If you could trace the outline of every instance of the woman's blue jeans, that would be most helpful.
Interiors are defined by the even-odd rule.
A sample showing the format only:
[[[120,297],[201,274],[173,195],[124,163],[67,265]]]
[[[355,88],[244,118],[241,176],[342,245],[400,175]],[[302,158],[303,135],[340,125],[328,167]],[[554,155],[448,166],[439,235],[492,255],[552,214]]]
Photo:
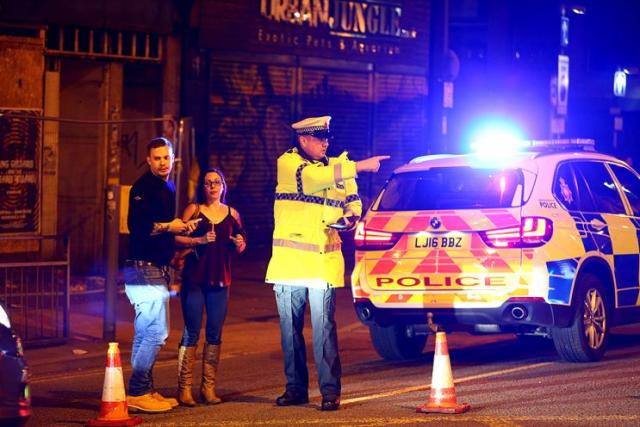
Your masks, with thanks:
[[[278,311],[280,318],[281,344],[284,357],[284,369],[287,382],[286,389],[299,394],[308,395],[308,371],[306,361],[306,352],[303,331],[307,297],[308,297],[311,311],[313,352],[318,376],[318,381],[321,393],[324,398],[335,398],[340,396],[341,390],[341,366],[338,349],[337,332],[335,317],[335,288],[319,289],[282,285],[276,284],[274,289]]]
[[[222,331],[227,311],[229,290],[229,287],[213,287],[208,285],[198,286],[186,286],[184,282],[181,291],[181,302],[184,321],[184,329],[181,344],[183,346],[192,347],[197,345],[202,325],[203,313],[206,309],[206,323],[205,334],[207,343],[217,345],[221,344],[221,339]]]

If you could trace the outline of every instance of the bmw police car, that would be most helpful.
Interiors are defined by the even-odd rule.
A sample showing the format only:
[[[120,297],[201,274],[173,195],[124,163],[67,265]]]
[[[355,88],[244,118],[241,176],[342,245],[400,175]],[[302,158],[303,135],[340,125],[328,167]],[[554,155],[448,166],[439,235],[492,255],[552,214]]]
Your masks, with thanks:
[[[551,338],[560,357],[568,361],[582,362],[600,360],[604,355],[611,326],[640,321],[639,247],[640,233],[640,177],[631,167],[616,158],[595,152],[593,140],[524,141],[524,149],[507,157],[484,158],[476,154],[427,156],[415,159],[394,172],[356,229],[356,263],[352,276],[352,291],[357,314],[370,329],[370,335],[377,352],[386,359],[412,358],[422,352],[427,336],[427,313],[432,313],[435,322],[449,331],[464,330],[475,333],[512,332],[521,335],[541,335]]]

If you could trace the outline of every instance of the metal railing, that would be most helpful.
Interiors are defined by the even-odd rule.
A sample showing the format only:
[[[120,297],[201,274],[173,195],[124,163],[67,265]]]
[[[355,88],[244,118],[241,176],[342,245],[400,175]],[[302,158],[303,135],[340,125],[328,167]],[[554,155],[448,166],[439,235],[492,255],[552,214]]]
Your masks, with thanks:
[[[4,246],[11,245],[12,252],[0,254],[0,302],[7,311],[15,332],[19,334],[26,345],[43,345],[64,342],[69,336],[70,304],[70,246],[68,236],[36,236],[4,237],[0,238]]]

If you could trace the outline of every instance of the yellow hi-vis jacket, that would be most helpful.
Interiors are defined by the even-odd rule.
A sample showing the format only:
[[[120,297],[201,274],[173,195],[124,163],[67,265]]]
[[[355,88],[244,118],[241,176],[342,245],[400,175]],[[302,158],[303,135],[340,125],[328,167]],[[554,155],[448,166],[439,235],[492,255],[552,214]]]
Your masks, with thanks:
[[[344,215],[353,215],[359,218],[362,213],[362,204],[357,192],[355,161],[348,160],[346,151],[338,157],[328,158],[328,166],[321,162],[308,160],[300,155],[297,148],[292,148],[279,157],[277,163],[277,183],[274,207],[275,226],[273,236],[272,256],[267,270],[265,282],[269,283],[313,287],[344,287],[344,262],[341,251],[341,240],[337,231],[327,226],[334,223]]]

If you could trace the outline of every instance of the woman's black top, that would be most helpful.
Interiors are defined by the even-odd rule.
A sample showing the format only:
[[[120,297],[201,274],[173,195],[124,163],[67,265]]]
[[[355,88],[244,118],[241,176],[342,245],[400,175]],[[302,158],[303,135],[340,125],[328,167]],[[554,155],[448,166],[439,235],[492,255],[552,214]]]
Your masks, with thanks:
[[[220,222],[213,224],[216,237],[216,241],[196,246],[194,251],[187,256],[182,274],[183,286],[200,286],[205,285],[219,287],[229,286],[231,282],[231,257],[236,251],[235,243],[228,237],[240,234],[246,239],[245,231],[232,215],[230,206],[227,215]],[[211,230],[212,223],[201,211],[197,217],[202,219],[190,237],[201,237]]]

